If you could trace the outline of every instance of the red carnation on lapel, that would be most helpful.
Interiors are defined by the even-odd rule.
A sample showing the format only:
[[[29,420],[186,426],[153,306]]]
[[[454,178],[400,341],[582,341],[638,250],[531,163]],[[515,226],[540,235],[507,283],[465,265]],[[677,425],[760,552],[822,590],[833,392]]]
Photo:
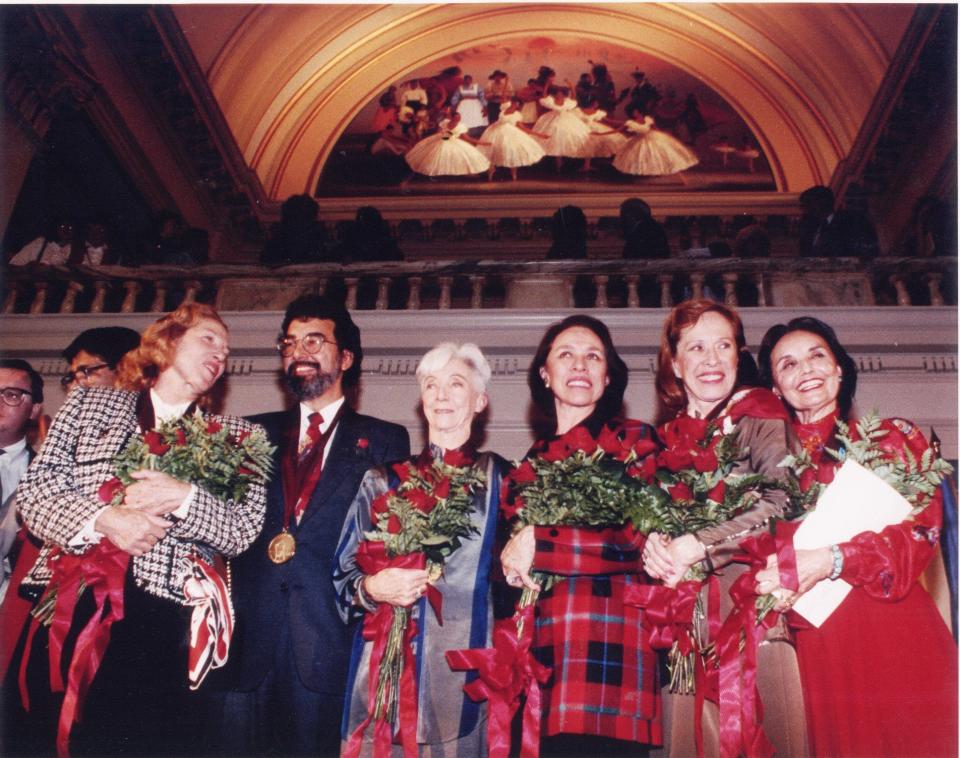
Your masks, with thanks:
[[[358,449],[363,450],[367,449],[369,446],[369,439],[361,437],[357,441],[356,445]]]
[[[144,433],[143,437],[148,449],[151,454],[161,456],[165,454],[170,448],[169,444],[164,443],[162,436],[153,429]]]

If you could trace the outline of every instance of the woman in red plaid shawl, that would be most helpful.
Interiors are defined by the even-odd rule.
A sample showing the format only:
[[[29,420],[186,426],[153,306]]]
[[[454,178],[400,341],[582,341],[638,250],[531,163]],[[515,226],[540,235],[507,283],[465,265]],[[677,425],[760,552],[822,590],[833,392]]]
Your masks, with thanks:
[[[657,744],[661,742],[656,654],[650,649],[639,609],[623,605],[624,590],[640,580],[640,545],[631,530],[525,526],[509,541],[501,557],[506,582],[514,588],[540,589],[530,575],[534,569],[566,577],[538,597],[533,651],[541,663],[552,669],[552,678],[544,689],[542,754],[578,755],[637,755],[636,743]],[[595,438],[605,426],[620,428],[629,423],[632,432],[646,438],[654,437],[652,427],[641,422],[624,422],[620,415],[629,372],[603,323],[586,315],[575,315],[551,326],[543,337],[527,376],[535,404],[553,423],[553,435],[537,443],[528,455],[544,451],[551,441],[580,425]]]
[[[678,413],[676,418],[657,429],[665,448],[661,458],[670,454],[688,455],[712,428],[720,434],[737,434],[737,444],[746,457],[735,464],[733,474],[760,473],[777,480],[786,474],[778,465],[788,453],[789,420],[770,390],[748,387],[757,381],[756,365],[747,350],[741,319],[732,309],[710,300],[688,300],[676,306],[665,321],[658,358],[657,391],[664,404]],[[716,612],[709,599],[711,582],[719,582],[719,619],[725,619],[732,608],[729,590],[748,566],[732,563],[741,542],[764,531],[772,518],[782,514],[788,501],[785,491],[773,490],[731,520],[671,539],[651,531],[643,550],[643,566],[648,575],[675,587],[694,564],[711,575],[701,592],[707,618]],[[779,755],[797,758],[807,754],[803,704],[796,658],[787,628],[781,619],[766,635],[758,653],[757,684],[764,707],[763,728]],[[696,755],[694,696],[664,693],[664,733],[666,752],[671,756]],[[718,722],[718,709],[708,701],[703,712],[704,745],[707,755],[715,755],[723,725]],[[709,630],[702,628],[702,639],[710,640]]]

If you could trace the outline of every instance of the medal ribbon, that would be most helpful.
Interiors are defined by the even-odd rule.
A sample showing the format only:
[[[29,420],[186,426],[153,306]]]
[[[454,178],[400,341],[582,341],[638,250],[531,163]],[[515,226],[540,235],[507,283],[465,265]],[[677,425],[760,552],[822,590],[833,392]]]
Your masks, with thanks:
[[[286,442],[286,449],[282,464],[284,504],[284,518],[283,531],[288,531],[292,520],[301,516],[305,510],[309,500],[318,483],[322,473],[323,453],[327,443],[337,427],[346,403],[343,403],[326,430],[305,454],[301,461],[298,451],[299,426],[292,426]]]

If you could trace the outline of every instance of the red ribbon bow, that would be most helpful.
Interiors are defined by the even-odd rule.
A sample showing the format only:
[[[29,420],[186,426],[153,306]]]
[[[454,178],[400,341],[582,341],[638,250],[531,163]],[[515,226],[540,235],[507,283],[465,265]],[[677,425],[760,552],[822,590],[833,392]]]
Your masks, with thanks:
[[[463,687],[466,694],[476,702],[488,701],[488,745],[490,758],[507,758],[510,750],[511,723],[520,703],[521,696],[525,696],[521,751],[522,758],[537,758],[539,753],[541,711],[541,685],[546,684],[551,675],[551,670],[537,661],[530,651],[533,637],[534,604],[518,610],[512,619],[497,623],[494,630],[493,648],[447,651],[445,655],[452,670],[459,671],[475,670],[479,678]],[[522,617],[527,634],[517,639],[517,623]]]
[[[51,690],[55,692],[65,691],[58,724],[57,741],[58,756],[69,755],[69,738],[72,725],[80,718],[84,699],[102,661],[109,642],[112,624],[124,618],[124,579],[131,556],[103,539],[99,544],[82,555],[51,553],[50,563],[52,574],[48,587],[56,588],[55,608],[48,639],[50,680]],[[96,608],[92,616],[78,637],[69,669],[65,688],[61,673],[61,661],[64,642],[70,628],[78,598],[81,581],[93,595]],[[26,683],[26,669],[34,636],[40,623],[35,618],[29,632],[19,674],[20,693],[24,706],[29,711],[29,700]]]
[[[366,731],[374,719],[374,710],[379,680],[380,666],[385,654],[396,607],[388,604],[380,604],[377,610],[365,616],[362,633],[364,639],[373,642],[369,668],[368,715],[350,736],[342,754],[346,758],[358,758]],[[414,673],[416,666],[412,646],[418,630],[416,622],[411,619],[406,626],[402,645],[403,665],[398,690],[399,714],[399,730],[405,758],[418,758],[416,734],[418,719],[417,693]],[[359,546],[356,556],[357,564],[365,574],[372,575],[386,568],[423,569],[426,564],[426,556],[420,552],[389,558],[382,542],[365,541]],[[373,746],[375,758],[388,758],[392,749],[393,725],[383,718],[374,723]],[[442,594],[432,585],[428,585],[427,598],[439,622],[442,626]]]

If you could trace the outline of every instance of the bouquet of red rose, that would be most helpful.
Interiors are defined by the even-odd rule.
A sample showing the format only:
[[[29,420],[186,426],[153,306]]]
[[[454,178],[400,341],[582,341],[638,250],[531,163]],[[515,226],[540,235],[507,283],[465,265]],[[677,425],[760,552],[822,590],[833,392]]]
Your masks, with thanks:
[[[433,584],[441,576],[444,563],[461,545],[461,541],[478,532],[471,522],[474,494],[486,485],[486,476],[464,453],[455,450],[446,452],[443,459],[394,464],[392,468],[400,481],[398,486],[375,498],[372,504],[373,529],[367,533],[357,552],[357,563],[366,575],[372,575],[386,568],[425,568],[431,576],[426,596],[442,625],[441,595]],[[412,641],[417,631],[410,608],[381,604],[376,611],[365,615],[363,637],[374,642],[370,662],[370,696],[368,702],[368,716],[351,735],[344,751],[345,756],[359,756],[365,730],[374,723],[374,755],[388,755],[392,739],[393,724],[397,721],[406,758],[416,758],[418,751],[416,741],[417,707]]]
[[[641,533],[661,525],[661,513],[669,497],[653,480],[655,442],[645,437],[642,426],[614,428],[604,427],[595,439],[583,426],[577,426],[518,464],[504,480],[504,497],[500,507],[506,519],[516,519],[516,530],[531,525],[623,528],[629,521]],[[533,623],[533,611],[539,592],[524,588],[511,624],[499,624],[494,632],[494,648],[447,651],[448,664],[455,670],[477,671],[477,678],[464,688],[473,700],[489,702],[488,737],[490,758],[506,758],[510,748],[511,720],[525,697],[521,754],[527,758],[538,755],[540,720],[540,686],[548,681],[551,671],[537,661],[531,650],[532,634],[524,634],[525,628]],[[534,571],[533,577],[544,590],[553,586],[561,577],[555,574]]]
[[[35,620],[29,636],[29,645],[38,624],[49,626],[51,688],[55,691],[66,691],[58,729],[58,753],[67,754],[69,733],[108,644],[112,624],[124,617],[124,579],[131,556],[104,538],[80,555],[54,549],[49,558],[52,574],[45,593],[32,613]],[[97,497],[106,505],[122,507],[125,487],[134,482],[130,472],[146,469],[156,470],[200,487],[221,500],[242,500],[252,482],[265,483],[270,476],[273,448],[262,429],[234,437],[216,421],[191,415],[162,423],[158,428],[134,436],[113,462],[116,475],[101,486]],[[192,688],[197,688],[209,669],[225,663],[233,621],[229,593],[214,568],[195,555],[183,590],[186,603],[194,606],[188,676]],[[80,595],[88,588],[94,593],[97,610],[77,639],[66,685],[62,681],[60,661],[64,642]],[[25,670],[29,655],[29,646],[19,673],[23,704],[28,703],[25,685]]]
[[[642,436],[642,427],[614,429],[605,426],[595,439],[583,426],[577,426],[549,444],[540,452],[518,464],[505,480],[507,497],[502,510],[508,519],[516,517],[515,532],[527,525],[542,526],[620,527],[630,522],[636,530],[644,533],[664,527],[670,498],[655,483],[655,442]],[[556,575],[534,571],[533,578],[546,591],[561,578]],[[518,605],[520,611],[536,602],[538,592],[525,588]],[[518,614],[517,634],[522,637],[524,622],[523,614]]]
[[[737,429],[727,416],[718,421],[707,421],[684,416],[665,425],[661,432],[664,448],[657,456],[657,480],[670,499],[657,530],[670,537],[691,533],[724,522],[749,509],[771,489],[784,485],[761,474],[750,473],[742,474],[734,473],[734,467],[749,453],[739,445]],[[698,654],[707,658],[713,655],[713,647],[700,637],[699,630],[704,611],[698,590],[706,575],[701,569],[693,567],[674,591],[654,586],[638,588],[633,600],[647,609],[647,622],[661,626],[651,643],[669,647],[668,658],[671,692],[694,694]]]

